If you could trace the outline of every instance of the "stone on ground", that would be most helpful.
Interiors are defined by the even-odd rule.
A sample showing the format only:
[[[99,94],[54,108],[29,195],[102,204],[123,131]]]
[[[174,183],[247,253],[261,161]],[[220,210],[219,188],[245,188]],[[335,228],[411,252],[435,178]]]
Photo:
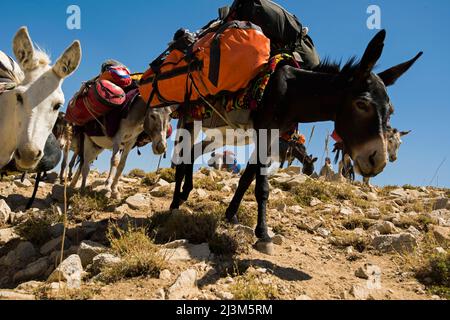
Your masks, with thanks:
[[[9,221],[11,213],[11,210],[5,200],[1,199],[0,202],[0,224],[5,224]]]
[[[417,246],[417,242],[416,238],[412,235],[408,233],[405,233],[397,235],[381,235],[374,238],[372,242],[372,246],[376,249],[382,252],[388,252],[395,251],[400,253],[413,252]]]
[[[175,300],[182,299],[189,295],[193,291],[198,288],[196,287],[197,279],[197,271],[194,269],[190,269],[181,273],[175,282],[168,290],[168,300]]]
[[[93,259],[98,255],[107,251],[106,247],[98,243],[92,241],[87,240],[83,241],[82,241],[78,249],[78,254],[82,263],[83,267],[87,267],[88,265],[92,263]]]
[[[83,272],[83,268],[82,266],[80,257],[77,255],[71,255],[60,264],[52,273],[47,280],[49,282],[59,282],[59,280],[67,283],[67,287],[71,289],[81,288],[81,281]]]

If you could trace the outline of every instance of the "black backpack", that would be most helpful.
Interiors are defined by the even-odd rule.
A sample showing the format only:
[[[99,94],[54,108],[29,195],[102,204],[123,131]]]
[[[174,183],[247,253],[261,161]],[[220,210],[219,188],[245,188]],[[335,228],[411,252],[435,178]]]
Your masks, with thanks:
[[[261,27],[264,33],[271,41],[271,45],[272,55],[284,52],[296,52],[300,54],[301,58],[302,68],[311,69],[320,63],[320,59],[315,49],[312,39],[308,36],[303,34],[303,27],[298,18],[273,1],[267,0],[235,0],[230,9],[224,8],[220,9],[219,13],[225,21],[236,20],[249,21]]]

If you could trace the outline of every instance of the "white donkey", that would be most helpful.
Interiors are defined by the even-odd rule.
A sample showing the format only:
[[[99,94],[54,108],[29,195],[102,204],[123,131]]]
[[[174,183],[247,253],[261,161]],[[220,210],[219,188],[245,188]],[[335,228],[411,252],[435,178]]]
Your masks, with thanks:
[[[126,164],[127,159],[130,152],[136,144],[139,135],[144,131],[149,137],[152,143],[153,152],[157,155],[163,155],[167,150],[167,136],[169,129],[171,119],[170,115],[174,110],[170,107],[155,109],[147,108],[147,104],[139,96],[133,101],[128,114],[120,123],[120,128],[113,138],[102,136],[89,136],[84,133],[83,142],[83,149],[78,151],[81,157],[80,165],[71,183],[71,187],[75,188],[81,174],[82,180],[81,191],[85,189],[90,169],[91,164],[103,150],[108,149],[113,151],[110,168],[109,176],[105,183],[108,198],[120,199],[121,196],[118,187],[118,183]]]
[[[0,51],[0,168],[5,167],[14,157],[17,167],[25,171],[31,170],[38,164],[44,154],[44,149],[47,139],[51,133],[58,116],[59,111],[65,103],[63,91],[61,87],[64,79],[71,75],[78,67],[81,61],[81,49],[79,41],[75,41],[56,62],[54,66],[50,66],[50,60],[47,54],[40,50],[35,48],[26,27],[22,27],[15,36],[13,43],[13,50],[19,64]]]

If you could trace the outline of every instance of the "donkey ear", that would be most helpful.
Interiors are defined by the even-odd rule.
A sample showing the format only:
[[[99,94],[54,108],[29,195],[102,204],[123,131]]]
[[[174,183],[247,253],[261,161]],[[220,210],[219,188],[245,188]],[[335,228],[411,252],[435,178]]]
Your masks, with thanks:
[[[357,73],[357,78],[362,79],[366,79],[371,73],[376,63],[381,56],[384,48],[384,41],[386,37],[386,30],[382,30],[378,32],[368,45],[364,54],[361,60],[359,69]]]
[[[318,161],[318,160],[317,156],[316,158],[313,158],[312,161],[314,163]]]
[[[70,47],[66,49],[66,50],[63,54],[57,61],[53,67],[53,71],[62,79],[63,79],[69,76],[77,69],[80,64],[82,55],[81,46],[79,41],[74,41]]]
[[[379,76],[382,80],[384,82],[385,86],[389,86],[394,85],[398,78],[399,78],[410,69],[415,62],[423,55],[423,52],[421,52],[418,54],[412,59],[408,61],[391,68],[379,74]]]
[[[402,131],[400,132],[400,136],[405,136],[411,133],[413,131],[410,130],[408,131]]]
[[[15,36],[13,42],[13,51],[22,69],[25,71],[33,70],[37,64],[37,60],[34,53],[35,53],[33,44],[30,36],[26,27],[21,27],[18,31]]]

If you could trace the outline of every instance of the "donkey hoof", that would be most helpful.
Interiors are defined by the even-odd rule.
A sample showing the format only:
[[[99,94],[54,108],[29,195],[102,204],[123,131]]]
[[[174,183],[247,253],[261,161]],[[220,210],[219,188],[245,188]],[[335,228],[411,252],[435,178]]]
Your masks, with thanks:
[[[255,249],[260,252],[267,255],[271,255],[270,256],[274,254],[274,247],[273,242],[265,240],[261,240],[257,242],[256,243],[254,246]]]
[[[232,217],[226,217],[227,220],[229,224],[236,226],[239,225],[239,221],[237,217],[238,216],[234,216]]]

